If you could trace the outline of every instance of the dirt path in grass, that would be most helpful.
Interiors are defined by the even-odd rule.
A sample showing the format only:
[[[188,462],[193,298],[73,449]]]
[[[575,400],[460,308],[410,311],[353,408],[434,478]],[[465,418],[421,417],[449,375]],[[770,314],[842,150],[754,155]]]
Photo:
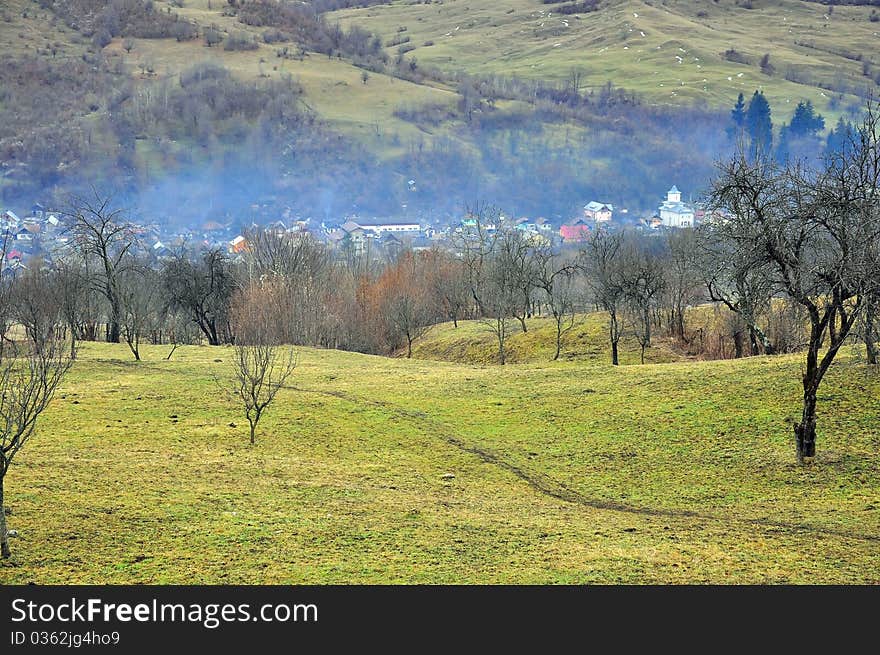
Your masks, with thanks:
[[[760,518],[741,518],[715,515],[691,510],[641,507],[609,500],[590,498],[551,478],[545,474],[527,470],[492,451],[467,442],[454,434],[454,427],[431,417],[423,411],[409,409],[384,401],[372,400],[341,391],[310,389],[291,386],[290,390],[333,397],[348,402],[376,407],[388,411],[401,418],[419,422],[419,427],[428,428],[438,437],[454,447],[511,473],[541,494],[561,501],[595,509],[619,512],[645,516],[665,517],[677,519],[689,518],[713,522],[735,523],[760,527],[772,531],[783,530],[793,532],[824,535],[871,542],[880,542],[880,535],[861,533],[847,530]]]

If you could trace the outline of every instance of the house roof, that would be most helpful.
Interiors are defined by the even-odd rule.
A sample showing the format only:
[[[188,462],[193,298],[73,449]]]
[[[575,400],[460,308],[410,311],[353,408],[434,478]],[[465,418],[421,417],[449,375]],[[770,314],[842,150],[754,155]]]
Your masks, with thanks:
[[[586,210],[591,211],[600,211],[606,207],[609,211],[613,211],[613,205],[609,203],[605,203],[594,201],[590,201],[585,207]]]
[[[357,225],[366,229],[386,227],[404,227],[402,226],[410,227],[415,226],[416,228],[420,228],[419,223],[414,221],[405,222],[395,221],[387,221],[389,222],[384,222],[362,223]]]
[[[661,210],[674,213],[681,214],[693,214],[695,211],[683,203],[679,202],[664,202],[661,206]]]
[[[680,193],[680,192],[675,184],[669,189],[668,193]]]
[[[361,227],[359,224],[353,221],[347,221],[340,226],[342,230],[346,232],[350,232]]]
[[[6,256],[7,260],[17,259],[21,259],[23,254],[19,251],[15,249],[12,249]]]

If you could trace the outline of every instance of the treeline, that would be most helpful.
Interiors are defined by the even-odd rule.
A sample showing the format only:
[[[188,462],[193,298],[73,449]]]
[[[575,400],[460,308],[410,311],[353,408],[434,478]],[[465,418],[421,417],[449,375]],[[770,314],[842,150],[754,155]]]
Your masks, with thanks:
[[[618,364],[618,343],[625,338],[639,343],[642,360],[657,338],[688,356],[713,359],[797,351],[805,348],[807,314],[802,308],[780,296],[772,283],[742,274],[738,260],[718,256],[717,230],[674,230],[659,235],[630,230],[595,230],[581,247],[559,248],[506,222],[495,208],[476,210],[476,225],[456,232],[448,242],[425,252],[391,251],[382,259],[347,242],[334,251],[305,232],[290,234],[254,227],[246,235],[249,246],[243,256],[233,261],[224,250],[184,247],[157,264],[124,214],[102,199],[80,202],[65,218],[76,247],[54,253],[49,266],[33,260],[28,270],[5,276],[0,334],[15,322],[30,332],[42,330],[51,306],[73,341],[100,339],[127,343],[135,359],[140,359],[141,343],[168,344],[170,354],[178,344],[206,343],[213,345],[236,343],[235,307],[258,297],[271,317],[268,329],[274,342],[379,354],[412,353],[413,344],[435,323],[478,319],[497,342],[497,362],[505,364],[510,335],[528,329],[527,319],[537,316],[551,317],[555,328],[555,359],[566,353],[567,336],[589,311],[607,312],[610,362]],[[871,313],[867,332],[873,334],[875,318]]]

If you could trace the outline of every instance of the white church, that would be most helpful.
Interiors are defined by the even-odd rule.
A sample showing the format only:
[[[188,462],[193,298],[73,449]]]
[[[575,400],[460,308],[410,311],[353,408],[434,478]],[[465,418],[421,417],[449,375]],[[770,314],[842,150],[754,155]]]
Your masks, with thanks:
[[[681,228],[694,227],[695,215],[693,208],[681,202],[681,193],[676,186],[673,186],[667,193],[666,200],[659,206],[659,214],[663,227]]]

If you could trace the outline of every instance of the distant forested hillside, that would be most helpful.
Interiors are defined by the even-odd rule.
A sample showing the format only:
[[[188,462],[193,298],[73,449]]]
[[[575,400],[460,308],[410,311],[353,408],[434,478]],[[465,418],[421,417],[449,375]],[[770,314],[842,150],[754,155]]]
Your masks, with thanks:
[[[305,216],[334,219],[349,212],[441,218],[483,199],[518,214],[567,220],[588,200],[598,199],[637,211],[649,211],[673,182],[693,197],[700,193],[718,157],[730,151],[736,140],[730,117],[736,86],[714,103],[685,94],[670,105],[645,86],[645,75],[603,74],[587,63],[599,48],[566,41],[546,52],[510,53],[511,66],[469,66],[472,56],[499,62],[496,46],[462,41],[458,66],[433,61],[430,35],[469,9],[460,2],[426,5],[328,0],[300,3],[265,0],[177,0],[173,2],[138,0],[12,0],[0,10],[0,193],[6,206],[58,198],[87,184],[116,189],[146,211],[177,220],[224,214],[245,220],[255,204],[270,213],[285,207]],[[768,85],[775,147],[794,133],[785,132],[799,97],[780,98],[789,81],[719,52],[724,66],[754,70],[767,79],[741,86],[747,101],[755,89]],[[560,4],[513,0],[471,10],[486,16],[492,31],[507,40],[508,28],[560,10]],[[588,17],[558,19],[583,31],[593,25],[624,25],[620,13],[635,3],[596,2]],[[841,93],[830,100],[814,102],[832,128],[837,118],[855,115],[861,100]],[[652,29],[668,31],[680,19],[708,21],[726,5],[699,19],[674,2]],[[819,152],[825,138],[822,130],[811,133],[810,148],[796,142],[797,153]],[[518,62],[526,55],[536,68],[548,64],[545,74],[524,71]],[[863,57],[864,81],[872,83],[873,58]],[[568,65],[555,64],[558,51],[569,50]],[[774,52],[762,67],[781,67]],[[636,3],[642,12],[661,11],[648,3]],[[812,96],[803,84],[794,91]]]

